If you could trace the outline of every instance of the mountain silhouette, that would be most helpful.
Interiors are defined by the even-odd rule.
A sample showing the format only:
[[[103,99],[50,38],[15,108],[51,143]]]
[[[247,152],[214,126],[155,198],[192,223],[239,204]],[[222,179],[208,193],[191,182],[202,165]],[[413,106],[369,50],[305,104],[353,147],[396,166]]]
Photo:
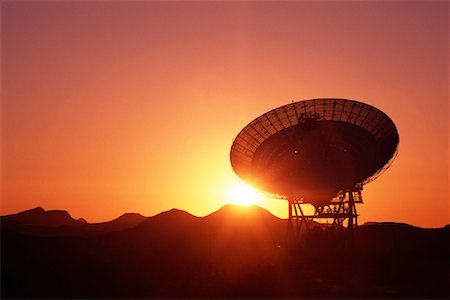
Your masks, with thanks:
[[[104,232],[114,231],[118,231],[134,227],[148,219],[148,218],[136,213],[126,213],[113,220],[108,222],[96,223],[88,224],[91,229],[94,230]]]
[[[352,239],[348,233],[325,230],[312,230],[295,243],[289,242],[286,235],[287,221],[276,217],[263,208],[227,205],[204,217],[197,217],[178,209],[170,210],[151,217],[144,217],[138,214],[125,214],[109,222],[89,224],[72,218],[66,211],[48,211],[38,208],[13,215],[1,217],[1,298],[227,298],[448,298],[448,241],[450,228],[424,229],[405,224],[372,222],[355,229]]]
[[[20,213],[3,216],[0,217],[1,222],[3,227],[13,229],[22,233],[41,236],[79,236],[90,237],[113,231],[118,231],[134,227],[148,219],[148,218],[136,213],[126,213],[111,221],[98,223],[88,223],[85,219],[81,218],[77,220],[73,219],[67,211],[61,210],[51,210],[47,211],[40,207],[20,212]]]
[[[15,221],[25,225],[38,226],[49,227],[72,226],[80,226],[86,222],[78,220],[73,219],[67,211],[59,210],[52,210],[46,211],[41,207],[36,207],[36,208],[28,210],[22,212],[1,217],[1,221]]]

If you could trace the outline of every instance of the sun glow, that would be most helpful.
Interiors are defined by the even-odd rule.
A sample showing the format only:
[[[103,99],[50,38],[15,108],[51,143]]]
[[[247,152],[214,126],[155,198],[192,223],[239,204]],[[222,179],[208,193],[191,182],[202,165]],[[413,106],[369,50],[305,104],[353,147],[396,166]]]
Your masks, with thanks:
[[[231,203],[246,206],[250,206],[255,204],[259,204],[260,200],[265,196],[255,188],[241,181],[236,181],[232,183],[228,190],[227,200]]]

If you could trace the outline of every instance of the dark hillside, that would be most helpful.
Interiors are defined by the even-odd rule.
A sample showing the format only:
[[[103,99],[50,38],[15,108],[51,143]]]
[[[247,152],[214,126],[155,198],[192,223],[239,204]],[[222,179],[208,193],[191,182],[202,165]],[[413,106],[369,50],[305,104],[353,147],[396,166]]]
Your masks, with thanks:
[[[303,243],[286,245],[286,222],[257,207],[244,208],[233,206],[226,206],[208,216],[199,218],[179,210],[173,210],[142,220],[136,225],[113,230],[89,234],[95,227],[88,224],[82,229],[64,225],[73,233],[68,235],[43,235],[37,233],[50,227],[25,225],[15,221],[2,219],[1,268],[1,298],[370,298],[448,298],[448,250],[449,227],[438,229],[422,229],[403,224],[376,223],[358,227],[352,240],[344,233],[314,230],[303,239]],[[132,223],[145,217],[132,215]]]
[[[125,229],[132,228],[149,219],[139,214],[131,213],[125,214],[109,222],[97,223],[87,223],[84,219],[74,220],[67,211],[59,210],[51,210],[47,211],[40,207],[32,209],[15,214],[0,217],[0,220],[3,227],[28,235],[41,236],[71,236],[94,237],[107,232],[120,231]]]
[[[2,222],[9,221],[15,221],[20,223],[24,225],[36,226],[51,227],[70,226],[77,227],[82,226],[86,223],[80,220],[76,220],[71,217],[67,211],[56,210],[45,211],[42,207],[38,207],[33,209],[18,213],[1,217]]]

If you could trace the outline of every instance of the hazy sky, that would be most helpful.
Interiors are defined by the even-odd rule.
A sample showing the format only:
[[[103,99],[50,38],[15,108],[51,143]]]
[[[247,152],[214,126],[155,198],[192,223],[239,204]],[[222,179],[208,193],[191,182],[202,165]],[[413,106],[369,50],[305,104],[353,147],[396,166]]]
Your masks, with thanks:
[[[2,124],[2,172],[1,215],[37,207],[68,210],[75,218],[83,217],[92,222],[110,220],[125,212],[136,212],[151,215],[176,207],[200,216],[208,214],[230,201],[227,191],[236,179],[231,169],[229,155],[232,140],[245,125],[262,113],[295,100],[329,97],[359,100],[381,109],[396,123],[400,136],[399,154],[390,169],[363,189],[364,204],[358,206],[362,221],[398,221],[426,227],[441,226],[449,222],[449,116],[448,101],[449,5],[447,1],[433,2],[388,1],[356,2],[130,2],[32,2],[4,1],[1,8]],[[278,200],[262,200],[258,203],[279,216],[286,217],[287,204]]]

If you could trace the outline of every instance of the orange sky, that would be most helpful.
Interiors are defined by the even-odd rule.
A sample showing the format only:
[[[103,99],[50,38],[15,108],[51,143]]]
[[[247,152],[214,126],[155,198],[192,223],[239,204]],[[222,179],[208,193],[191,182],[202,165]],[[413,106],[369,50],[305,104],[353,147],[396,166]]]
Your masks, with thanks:
[[[397,221],[424,227],[437,227],[449,223],[448,72],[448,20],[449,6],[447,2],[235,2],[68,2],[2,2],[1,30],[2,104],[2,169],[1,215],[37,207],[68,210],[75,218],[84,217],[90,222],[110,220],[125,212],[138,212],[148,216],[174,207],[186,210],[196,215],[205,215],[229,202],[227,189],[236,180],[230,166],[229,155],[232,140],[247,123],[266,111],[295,100],[326,97],[355,99],[375,106],[389,115],[396,124],[400,135],[399,155],[389,170],[364,188],[364,204],[357,207],[362,221]],[[286,216],[286,203],[275,200],[262,200],[258,203],[282,218]]]

